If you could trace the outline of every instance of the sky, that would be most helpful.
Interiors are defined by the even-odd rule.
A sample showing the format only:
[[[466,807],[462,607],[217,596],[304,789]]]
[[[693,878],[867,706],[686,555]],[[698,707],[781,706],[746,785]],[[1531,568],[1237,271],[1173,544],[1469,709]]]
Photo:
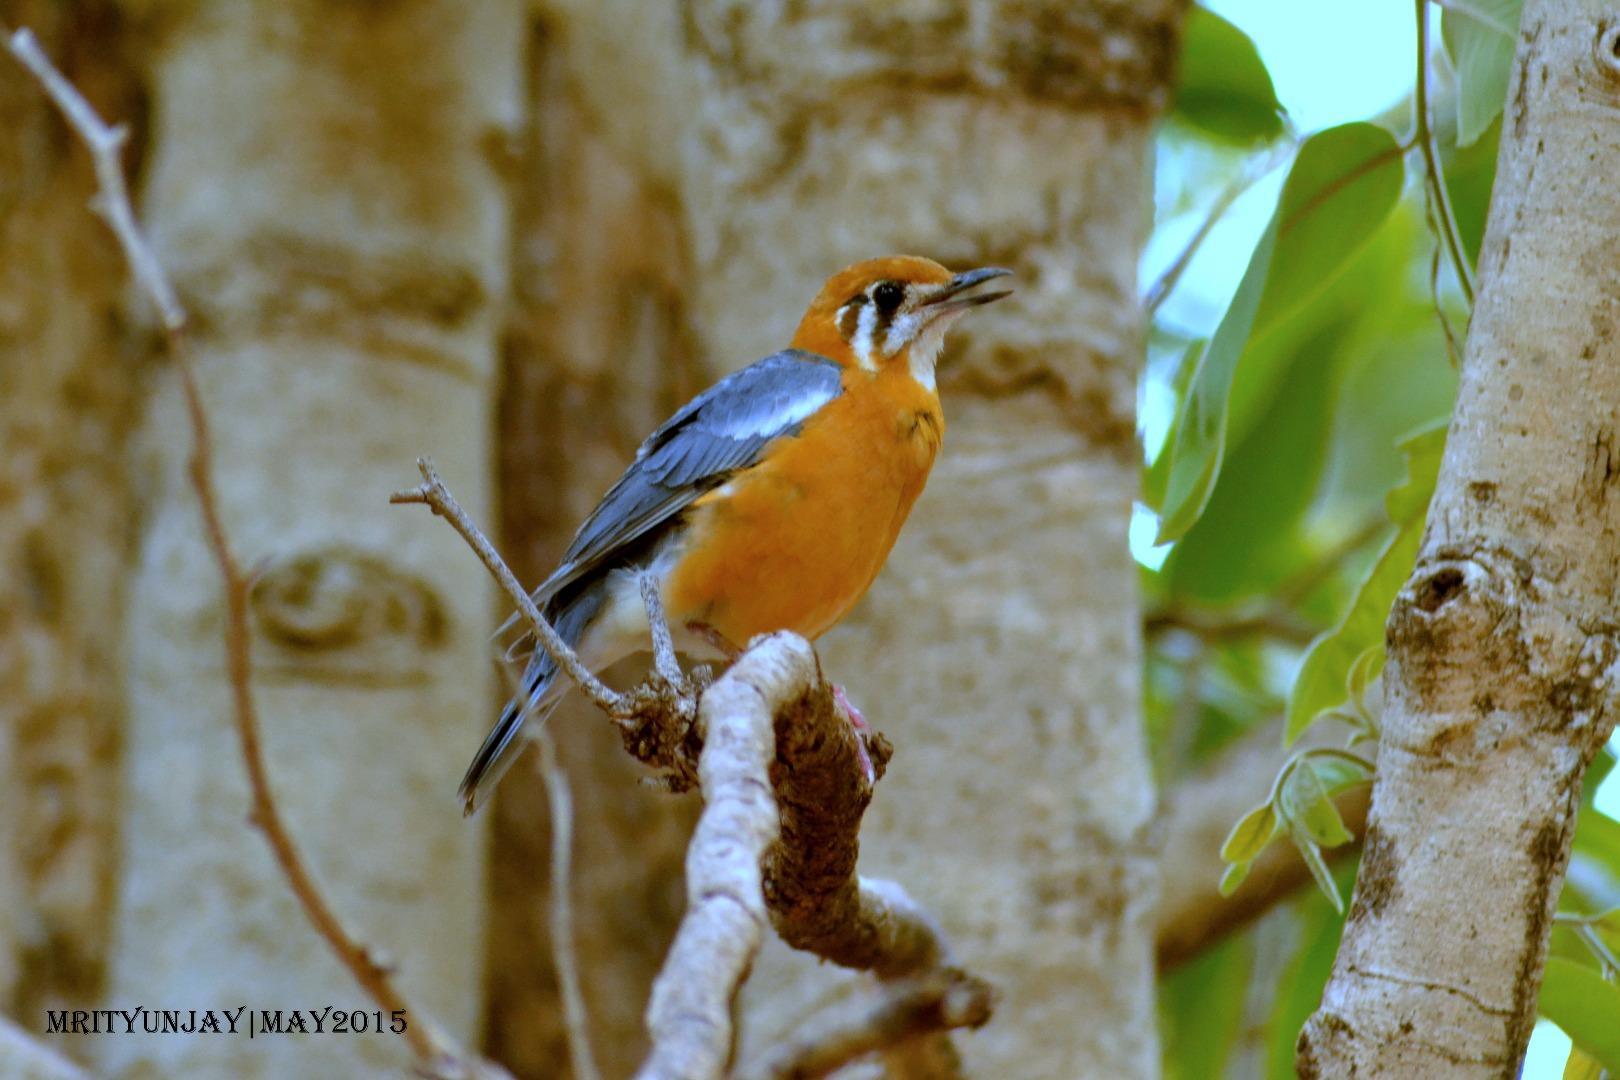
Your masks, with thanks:
[[[1407,96],[1413,83],[1415,36],[1412,0],[1208,0],[1207,5],[1251,35],[1272,77],[1279,98],[1301,135],[1381,114]],[[1197,335],[1209,334],[1224,311],[1274,207],[1287,171],[1281,166],[1252,186],[1224,215],[1198,251],[1158,315],[1165,322]],[[1140,281],[1143,291],[1178,257],[1203,221],[1214,189],[1199,204],[1158,223],[1141,260]],[[1157,448],[1171,422],[1175,400],[1164,380],[1150,377],[1143,381],[1139,406],[1141,431],[1150,454]],[[1138,505],[1133,516],[1130,538],[1134,556],[1152,569],[1161,564],[1169,548],[1152,548],[1157,522],[1152,512]],[[1167,152],[1160,157],[1158,185],[1163,192],[1177,189],[1188,162]]]
[[[1268,68],[1281,101],[1300,134],[1379,115],[1409,94],[1414,74],[1415,27],[1413,0],[1202,0],[1206,5],[1250,34]],[[1236,203],[1206,241],[1161,312],[1161,317],[1202,334],[1212,329],[1229,300],[1276,202],[1285,170],[1277,169]],[[1143,289],[1175,259],[1203,218],[1198,209],[1160,223],[1142,261]],[[1556,1027],[1544,1021],[1536,1025],[1522,1074],[1523,1080],[1555,1080],[1561,1076],[1571,1042]],[[1168,427],[1174,402],[1166,388],[1148,382],[1143,388],[1141,424],[1146,445],[1155,447]],[[1138,560],[1151,567],[1162,563],[1163,553],[1151,547],[1157,519],[1139,506],[1132,522],[1131,543]],[[1611,817],[1620,817],[1620,769],[1597,793],[1598,808]],[[1185,167],[1169,157],[1161,160],[1160,187],[1177,180],[1161,171]]]

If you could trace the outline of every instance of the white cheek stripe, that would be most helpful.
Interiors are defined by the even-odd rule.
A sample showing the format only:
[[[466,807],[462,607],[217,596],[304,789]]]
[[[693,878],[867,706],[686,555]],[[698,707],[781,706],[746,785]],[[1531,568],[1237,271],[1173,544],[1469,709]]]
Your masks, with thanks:
[[[851,343],[852,349],[861,368],[868,371],[876,371],[877,367],[873,352],[873,340],[877,314],[873,303],[868,303],[861,306],[856,335]]]

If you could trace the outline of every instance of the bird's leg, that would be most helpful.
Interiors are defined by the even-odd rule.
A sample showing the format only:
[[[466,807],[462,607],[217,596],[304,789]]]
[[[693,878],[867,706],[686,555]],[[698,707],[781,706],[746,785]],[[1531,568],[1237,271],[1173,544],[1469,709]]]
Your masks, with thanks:
[[[708,623],[690,621],[685,624],[687,630],[721,653],[728,664],[735,662],[743,651]]]
[[[835,703],[847,713],[854,732],[858,758],[869,785],[874,784],[876,780],[875,769],[867,748],[867,737],[870,733],[871,729],[861,712],[850,702],[843,687],[839,684],[833,683],[832,688]]]

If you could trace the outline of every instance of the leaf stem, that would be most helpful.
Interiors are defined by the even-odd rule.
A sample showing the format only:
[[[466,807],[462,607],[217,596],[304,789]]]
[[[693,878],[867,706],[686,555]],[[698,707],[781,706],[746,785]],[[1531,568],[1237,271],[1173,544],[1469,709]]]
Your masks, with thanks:
[[[1192,237],[1176,258],[1156,280],[1144,296],[1143,305],[1150,317],[1154,314],[1174,289],[1196,254],[1220,220],[1238,199],[1254,185],[1291,157],[1298,147],[1298,139],[1290,137],[1257,163],[1251,158],[1239,174],[1219,193]]]
[[[1460,286],[1470,306],[1474,303],[1475,289],[1472,270],[1464,253],[1430,124],[1428,92],[1429,44],[1428,21],[1428,0],[1414,0],[1416,15],[1416,49],[1417,59],[1414,104],[1415,138],[1425,161],[1426,183],[1434,210],[1434,217]]]

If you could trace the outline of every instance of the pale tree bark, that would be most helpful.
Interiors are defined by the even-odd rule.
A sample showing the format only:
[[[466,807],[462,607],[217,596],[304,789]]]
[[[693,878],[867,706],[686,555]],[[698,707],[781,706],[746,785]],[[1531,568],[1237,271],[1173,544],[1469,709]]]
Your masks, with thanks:
[[[33,1033],[0,1016],[0,1064],[9,1080],[87,1080],[87,1075],[74,1063],[37,1040]]]
[[[963,962],[1005,993],[993,1024],[961,1041],[971,1071],[981,1075],[1151,1075],[1158,1063],[1152,1011],[1152,789],[1139,720],[1137,601],[1124,532],[1136,484],[1133,391],[1143,323],[1134,298],[1135,261],[1148,221],[1150,122],[1165,98],[1181,4],[954,2],[923,12],[849,3],[785,9],[716,1],[671,8],[620,3],[566,5],[571,61],[602,130],[680,192],[690,232],[694,320],[714,375],[782,347],[822,277],[858,257],[911,250],[962,268],[990,263],[1014,267],[1020,296],[970,325],[940,374],[949,432],[929,489],[867,602],[820,646],[823,662],[898,749],[865,825],[866,870],[898,880],[941,919]],[[853,992],[858,982],[781,951],[766,954],[749,984],[744,1052],[798,1022],[810,1003]]]
[[[272,785],[295,838],[341,916],[402,965],[401,984],[458,1038],[475,1025],[480,971],[482,866],[477,832],[463,825],[452,798],[457,762],[486,719],[488,587],[452,537],[426,529],[385,502],[419,452],[432,451],[481,511],[489,472],[484,440],[506,263],[507,202],[488,152],[517,122],[523,37],[518,3],[371,5],[186,3],[151,5],[153,125],[145,211],[160,252],[190,306],[197,372],[215,431],[215,464],[225,522],[242,561],[260,570],[252,599],[257,698]],[[178,385],[164,377],[147,404],[139,473],[145,498],[127,619],[129,718],[124,744],[121,886],[107,1002],[218,1006],[370,1006],[306,923],[247,815],[248,796],[222,671],[220,573],[206,552],[185,462],[189,448]],[[161,1075],[353,1075],[406,1064],[405,1044],[392,1035],[256,1041],[249,1050],[232,1039],[104,1039],[94,1045],[104,1071]]]
[[[530,33],[526,125],[514,159],[511,312],[504,341],[498,427],[502,549],[523,581],[543,580],[577,527],[653,428],[704,384],[686,324],[687,261],[679,216],[668,186],[644,166],[640,157],[603,136],[600,117],[587,108],[570,64],[568,29],[543,18]],[[548,722],[574,796],[573,912],[592,1046],[605,1076],[629,1076],[648,1051],[643,1017],[650,988],[682,914],[681,866],[698,799],[673,796],[640,783],[647,771],[623,751],[619,737],[592,706],[574,694]],[[521,763],[507,776],[493,805],[484,1048],[523,1077],[564,1077],[565,1039],[548,923],[550,814],[535,772]],[[646,667],[640,657],[611,674],[635,679]]]
[[[1448,444],[1417,565],[1390,613],[1382,738],[1364,856],[1344,937],[1321,1007],[1300,1036],[1298,1064],[1303,1076],[1514,1076],[1532,1026],[1551,921],[1566,869],[1585,767],[1612,729],[1617,630],[1614,611],[1620,572],[1620,443],[1620,199],[1620,31],[1608,6],[1590,0],[1527,0],[1509,95],[1475,310]]]
[[[43,1008],[92,1005],[98,995],[112,907],[116,732],[121,713],[121,621],[131,508],[124,455],[143,367],[123,344],[119,312],[124,278],[118,247],[84,207],[96,186],[86,156],[63,131],[37,85],[9,57],[0,58],[0,278],[0,1010],[25,1020],[34,1033]],[[97,103],[115,113],[132,113],[137,101],[117,20],[106,4],[0,3],[0,23],[30,22]]]

